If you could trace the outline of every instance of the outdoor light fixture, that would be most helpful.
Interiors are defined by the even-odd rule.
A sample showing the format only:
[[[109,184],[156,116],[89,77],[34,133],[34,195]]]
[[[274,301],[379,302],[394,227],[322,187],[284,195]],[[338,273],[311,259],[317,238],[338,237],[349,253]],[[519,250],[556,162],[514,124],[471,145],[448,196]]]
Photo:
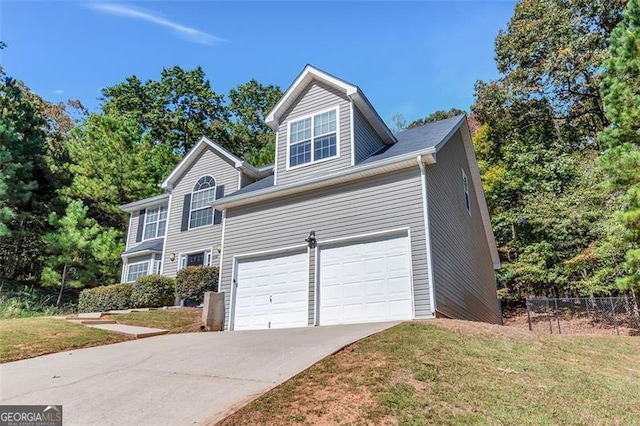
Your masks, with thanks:
[[[176,254],[174,253],[170,253],[169,258],[170,261],[175,261],[176,257]]]
[[[216,246],[218,247],[216,248],[218,253],[221,253],[222,249],[222,245],[220,243]]]
[[[308,243],[308,247],[311,248],[315,248],[317,244],[317,243],[315,235],[315,231],[310,231],[310,233],[308,237],[304,240]]]

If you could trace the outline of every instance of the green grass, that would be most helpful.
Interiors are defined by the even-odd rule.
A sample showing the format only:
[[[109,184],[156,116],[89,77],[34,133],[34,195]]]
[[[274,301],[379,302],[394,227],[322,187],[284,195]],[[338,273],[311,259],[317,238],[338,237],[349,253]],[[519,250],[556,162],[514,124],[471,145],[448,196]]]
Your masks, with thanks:
[[[0,319],[0,362],[2,363],[21,359],[30,358],[45,354],[80,348],[117,342],[127,340],[125,336],[102,330],[71,323],[59,318],[43,317]]]
[[[640,425],[640,340],[636,337],[578,337],[533,335],[525,332],[517,333],[501,327],[475,324],[467,330],[458,324],[453,331],[446,321],[433,323],[405,323],[353,345],[323,361],[259,398],[224,421],[223,425],[312,423],[350,424],[451,425],[485,424],[526,425]]]
[[[43,317],[0,319],[0,363],[35,357],[46,354],[92,346],[103,345],[128,340],[129,337],[107,331],[69,322],[61,318]],[[113,319],[122,324],[168,329],[172,333],[195,332],[200,330],[200,320],[201,314],[199,309],[184,308],[180,309],[162,310],[105,316],[105,318]]]
[[[103,317],[114,320],[118,323],[130,325],[166,329],[173,333],[195,332],[200,331],[201,319],[201,310],[194,308],[183,308],[179,309],[166,309],[143,312],[133,312],[126,314],[116,314]]]

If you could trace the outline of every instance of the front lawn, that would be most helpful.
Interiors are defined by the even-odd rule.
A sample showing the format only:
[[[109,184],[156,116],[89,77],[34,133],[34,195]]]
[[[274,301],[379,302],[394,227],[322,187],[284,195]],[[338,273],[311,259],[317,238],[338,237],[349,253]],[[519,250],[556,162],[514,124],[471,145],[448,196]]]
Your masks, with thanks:
[[[0,319],[0,363],[35,357],[41,355],[73,349],[113,343],[128,340],[126,336],[69,322],[61,318],[43,317]]]
[[[202,324],[201,319],[202,311],[197,308],[182,308],[178,309],[164,309],[141,312],[133,312],[125,314],[104,315],[103,318],[114,320],[118,323],[130,325],[166,329],[173,333],[198,332]]]
[[[625,425],[640,424],[640,339],[632,337],[578,337],[539,335],[506,327],[452,320],[405,323],[352,345],[326,359],[254,401],[223,421],[222,425],[342,424],[459,425],[475,424],[500,425]]]

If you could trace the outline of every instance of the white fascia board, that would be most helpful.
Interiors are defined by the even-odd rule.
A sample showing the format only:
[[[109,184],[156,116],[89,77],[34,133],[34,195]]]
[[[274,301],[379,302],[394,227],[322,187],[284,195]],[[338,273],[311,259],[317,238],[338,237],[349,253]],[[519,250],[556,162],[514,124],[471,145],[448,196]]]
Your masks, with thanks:
[[[121,258],[125,259],[127,258],[150,254],[161,254],[162,252],[163,251],[150,250],[146,249],[148,250],[144,250],[130,253],[125,253],[121,254]]]
[[[362,91],[356,88],[357,90],[347,95],[353,100],[360,111],[365,117],[375,131],[385,144],[390,145],[397,142],[396,138],[370,103]]]
[[[141,200],[136,201],[123,205],[119,206],[121,210],[131,213],[144,208],[166,204],[162,201],[169,200],[169,193]]]
[[[198,142],[185,156],[177,165],[166,179],[161,183],[160,187],[166,190],[171,190],[175,181],[189,166],[197,157],[202,152],[208,147],[209,147],[231,162],[236,168],[246,170],[250,173],[258,174],[255,168],[237,157],[223,148],[219,145],[203,135]]]
[[[287,110],[292,103],[307,85],[314,80],[318,80],[336,88],[343,90],[349,97],[358,91],[357,87],[335,77],[310,65],[306,65],[302,72],[298,76],[265,118],[265,123],[275,131],[279,126],[282,113]]]
[[[233,207],[245,204],[257,202],[273,198],[285,196],[309,191],[331,185],[358,180],[364,178],[376,175],[382,172],[387,172],[404,169],[412,166],[415,167],[415,159],[417,155],[422,155],[425,164],[435,164],[434,149],[427,149],[427,150],[415,152],[392,158],[344,170],[331,174],[312,179],[280,186],[274,186],[260,190],[239,195],[235,197],[227,197],[214,201],[211,205],[216,209]]]

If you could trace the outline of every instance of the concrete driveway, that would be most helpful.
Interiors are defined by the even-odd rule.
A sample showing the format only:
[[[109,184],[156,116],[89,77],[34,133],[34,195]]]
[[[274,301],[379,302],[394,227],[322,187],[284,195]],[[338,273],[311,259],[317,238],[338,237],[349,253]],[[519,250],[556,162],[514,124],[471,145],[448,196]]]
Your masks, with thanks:
[[[248,401],[279,384],[348,344],[390,327],[396,323],[365,324],[258,331],[245,331],[167,335],[104,346],[59,353],[0,365],[0,405],[16,404],[63,405],[63,425],[183,425],[202,424],[219,420]]]

